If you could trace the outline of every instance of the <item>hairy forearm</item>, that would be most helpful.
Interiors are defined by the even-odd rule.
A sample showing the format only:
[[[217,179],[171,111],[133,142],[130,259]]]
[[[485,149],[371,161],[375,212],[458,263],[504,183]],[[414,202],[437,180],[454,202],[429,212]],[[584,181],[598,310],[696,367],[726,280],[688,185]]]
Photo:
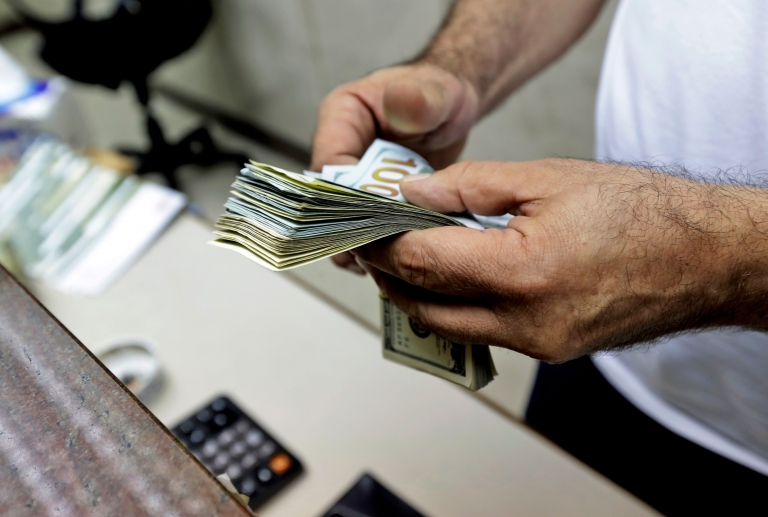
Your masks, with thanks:
[[[720,271],[721,291],[710,293],[717,308],[713,323],[717,325],[736,326],[764,330],[768,330],[768,189],[740,186],[711,185],[707,186],[708,195],[704,199],[703,207],[715,223],[717,239],[709,250],[714,258],[715,270]]]
[[[596,17],[605,0],[457,0],[438,34],[416,61],[434,64],[466,79],[474,86],[480,99],[481,113],[485,114],[492,109],[517,87],[557,58],[584,33]]]
[[[631,336],[616,343],[637,342],[680,331],[729,326],[767,330],[768,326],[768,189],[741,185],[724,177],[726,184],[710,183],[691,177],[683,170],[668,172],[638,168],[645,180],[637,181],[637,176],[628,173],[629,183],[623,183],[624,173],[605,184],[602,197],[609,210],[608,219],[616,224],[605,231],[611,240],[623,234],[624,243],[619,254],[622,265],[619,269],[626,283],[612,299],[613,308],[620,313],[625,305],[637,318],[635,328],[625,328]],[[612,321],[628,321],[633,318],[611,317]]]

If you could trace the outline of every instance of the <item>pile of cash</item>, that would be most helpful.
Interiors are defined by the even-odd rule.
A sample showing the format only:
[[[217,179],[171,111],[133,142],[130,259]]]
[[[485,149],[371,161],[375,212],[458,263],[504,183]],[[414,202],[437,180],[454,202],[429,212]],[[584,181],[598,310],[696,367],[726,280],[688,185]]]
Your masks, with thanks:
[[[465,226],[483,230],[483,226],[473,214],[445,215],[408,204],[399,191],[399,181],[409,174],[434,172],[425,159],[402,146],[376,139],[357,165],[326,165],[321,173],[307,172],[299,174],[255,162],[245,165],[232,186],[231,196],[225,204],[226,212],[217,220],[214,245],[235,251],[271,270],[280,271],[304,265],[398,233],[443,226]],[[387,299],[382,297],[383,354],[386,358],[435,375],[475,391],[492,381],[496,373],[488,347],[484,345],[467,346],[449,341],[421,327]],[[507,219],[486,218],[485,226],[504,226]]]
[[[54,288],[71,294],[92,296],[100,294],[120,276],[186,204],[186,198],[183,194],[153,183],[145,182],[117,167],[125,158],[107,151],[92,152],[85,156],[49,136],[41,136],[30,143],[0,189],[0,264],[20,278],[42,282]]]
[[[377,160],[388,166],[376,168],[370,176],[353,172],[349,166],[326,167],[320,177],[298,174],[267,165],[253,162],[245,166],[233,185],[232,195],[225,204],[226,212],[218,219],[215,245],[235,250],[271,270],[284,270],[300,266],[401,232],[451,225],[460,226],[470,221],[450,217],[406,203],[399,192],[397,181],[408,173],[406,168],[415,168],[415,159],[403,160],[387,159],[385,155]]]

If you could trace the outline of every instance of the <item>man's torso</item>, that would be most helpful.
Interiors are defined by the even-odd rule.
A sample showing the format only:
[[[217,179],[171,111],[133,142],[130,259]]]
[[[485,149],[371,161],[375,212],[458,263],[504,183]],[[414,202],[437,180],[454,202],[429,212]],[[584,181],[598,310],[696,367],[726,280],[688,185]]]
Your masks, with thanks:
[[[618,10],[607,49],[598,99],[596,157],[600,160],[647,163],[657,166],[685,166],[690,172],[713,180],[723,171],[755,179],[768,168],[768,2],[761,0],[707,1],[693,0],[624,0]],[[677,336],[654,346],[595,358],[596,365],[614,386],[641,409],[677,433],[768,475],[768,334],[720,331]]]

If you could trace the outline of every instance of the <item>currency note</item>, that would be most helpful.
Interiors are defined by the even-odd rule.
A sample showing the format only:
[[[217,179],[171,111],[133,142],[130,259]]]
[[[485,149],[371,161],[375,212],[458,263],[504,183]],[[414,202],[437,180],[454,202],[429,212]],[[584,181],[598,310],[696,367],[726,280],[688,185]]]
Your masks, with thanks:
[[[434,171],[427,161],[416,153],[402,146],[377,138],[369,148],[356,166],[340,165],[324,165],[321,179],[399,201],[406,202],[405,198],[401,194],[399,188],[399,181],[412,174],[423,173],[430,173]]]
[[[395,305],[385,296],[381,294],[382,340],[383,356],[387,359],[439,377],[463,386],[472,391],[477,391],[492,381],[496,371],[487,345],[466,345],[453,342],[421,326]]]
[[[301,175],[255,162],[246,165],[233,185],[232,195],[225,205],[227,211],[217,222],[215,245],[235,251],[272,270],[284,270],[301,266],[384,237],[408,231],[444,226],[464,226],[481,230],[485,229],[472,214],[440,214],[407,203],[399,189],[399,181],[412,174],[434,172],[425,159],[405,147],[381,140],[375,140],[357,165],[325,165],[320,173],[308,171]],[[382,345],[385,358],[437,376],[473,390],[479,389],[491,382],[496,374],[488,346],[455,343],[421,327],[387,299],[383,298],[381,303],[383,336]],[[507,221],[486,221],[490,226],[503,227]]]
[[[324,180],[399,201],[407,201],[400,192],[399,182],[409,175],[435,172],[428,162],[418,154],[400,145],[377,138],[365,153],[358,165],[325,165],[319,177]],[[494,228],[503,229],[514,216],[510,214],[498,216],[482,216],[468,213],[452,217],[466,226],[477,229]],[[317,173],[305,170],[305,174],[315,177]]]

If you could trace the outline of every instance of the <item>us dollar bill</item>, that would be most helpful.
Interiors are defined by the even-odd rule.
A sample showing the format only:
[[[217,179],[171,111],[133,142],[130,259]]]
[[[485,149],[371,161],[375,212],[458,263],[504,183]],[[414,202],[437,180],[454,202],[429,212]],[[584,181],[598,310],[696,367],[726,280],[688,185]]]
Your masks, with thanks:
[[[382,344],[383,356],[387,359],[436,376],[462,386],[472,391],[477,391],[490,383],[497,374],[488,345],[465,345],[451,341],[421,326],[395,305],[385,295],[381,295]]]
[[[368,149],[357,165],[325,165],[320,174],[305,171],[306,174],[334,183],[399,201],[407,202],[399,188],[399,182],[409,175],[435,172],[428,162],[418,154],[400,145],[377,138]],[[491,228],[504,229],[513,216],[509,214],[497,216],[486,216],[467,213],[453,215],[454,219],[466,226],[478,229]]]
[[[435,171],[425,159],[416,153],[400,145],[377,139],[369,148],[356,166],[344,165],[328,165],[323,167],[321,179],[334,183],[402,202],[406,201],[399,189],[399,181],[412,174],[425,173],[431,173]]]
[[[279,271],[301,266],[382,238],[407,231],[446,226],[464,226],[481,230],[485,229],[472,214],[441,214],[409,204],[399,191],[399,182],[408,175],[434,172],[427,161],[416,153],[402,146],[382,140],[375,140],[357,165],[325,165],[320,173],[308,171],[303,175],[253,162],[247,164],[232,186],[232,195],[226,203],[226,212],[218,220],[214,245],[235,251],[269,269]],[[496,374],[488,346],[455,343],[421,327],[387,299],[381,301],[383,354],[385,358],[440,377],[475,391],[488,384]],[[505,219],[490,225],[500,227],[507,224]]]
[[[472,391],[477,391],[492,381],[496,373],[489,347],[485,345],[466,345],[450,341],[421,326],[396,306],[386,296],[381,295],[382,342],[383,356],[387,359],[428,373],[463,386]],[[406,202],[399,189],[399,182],[408,175],[435,172],[428,162],[418,154],[397,144],[378,139],[369,148],[357,165],[332,165],[324,166],[320,177],[324,180],[399,201]],[[484,221],[479,222],[480,217],[465,214],[469,217],[453,216],[466,226],[480,229],[484,226],[503,228],[511,217],[483,217]]]

